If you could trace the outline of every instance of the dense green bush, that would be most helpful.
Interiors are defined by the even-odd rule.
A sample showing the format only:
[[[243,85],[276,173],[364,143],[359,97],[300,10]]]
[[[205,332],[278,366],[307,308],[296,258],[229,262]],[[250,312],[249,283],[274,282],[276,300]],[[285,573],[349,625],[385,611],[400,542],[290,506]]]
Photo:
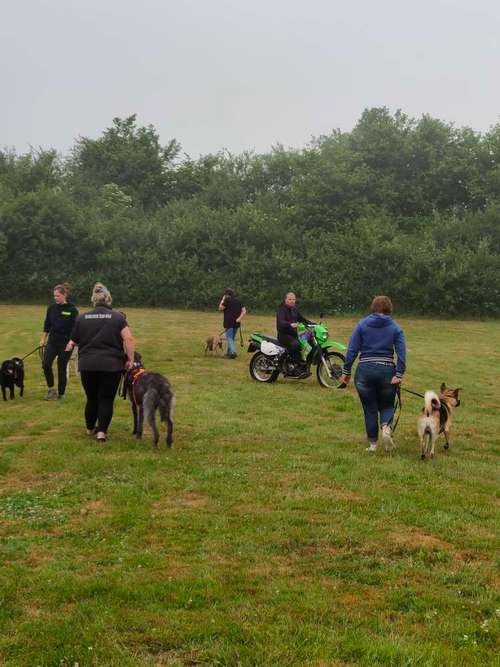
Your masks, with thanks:
[[[194,159],[180,156],[180,148],[174,140],[164,147],[153,127],[138,127],[135,117],[116,119],[98,140],[80,139],[66,160],[49,150],[18,156],[11,151],[0,151],[0,299],[21,301],[46,300],[54,283],[69,279],[80,302],[85,302],[94,279],[104,280],[119,303],[205,308],[214,307],[223,287],[234,286],[251,308],[272,309],[286,290],[297,290],[306,310],[333,312],[362,310],[375,292],[391,294],[400,311],[457,316],[499,316],[500,307],[500,125],[483,135],[425,116],[418,120],[382,109],[366,110],[351,133],[336,132],[317,138],[302,150],[286,150],[279,145],[266,155],[220,153]]]

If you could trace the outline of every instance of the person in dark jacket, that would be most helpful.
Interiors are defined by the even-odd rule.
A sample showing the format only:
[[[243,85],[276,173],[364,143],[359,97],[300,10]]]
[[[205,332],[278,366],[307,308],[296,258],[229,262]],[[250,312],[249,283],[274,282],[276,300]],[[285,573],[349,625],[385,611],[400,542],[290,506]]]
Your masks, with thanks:
[[[67,365],[72,353],[64,351],[79,312],[74,305],[68,302],[69,294],[69,286],[65,284],[58,284],[53,289],[54,303],[47,309],[40,346],[44,347],[43,368],[48,390],[45,400],[53,400],[62,399],[65,394],[67,379]],[[54,386],[53,362],[57,357],[58,385],[57,392]]]
[[[279,306],[277,312],[277,326],[278,340],[289,352],[297,368],[299,375],[303,370],[305,365],[302,359],[300,351],[300,343],[298,339],[297,328],[297,323],[300,322],[306,324],[313,324],[313,322],[305,318],[299,311],[296,306],[296,295],[292,292],[288,292]]]
[[[94,309],[78,317],[66,350],[71,350],[75,345],[79,345],[79,358],[78,363],[82,384],[86,394],[85,418],[88,435],[95,434],[98,442],[106,442],[108,428],[113,414],[113,404],[124,368],[132,369],[134,360],[134,341],[124,313],[111,309],[111,295],[105,286],[97,282],[93,289],[91,300]]]
[[[223,325],[227,342],[227,352],[225,355],[226,358],[233,359],[237,357],[234,342],[237,330],[241,327],[241,321],[246,314],[246,309],[236,295],[233,289],[227,287],[219,304],[219,311],[223,311]]]
[[[363,407],[366,431],[369,444],[367,451],[373,452],[377,449],[379,430],[379,423],[382,430],[382,440],[387,450],[393,450],[395,446],[391,435],[396,387],[401,381],[406,368],[406,350],[405,337],[402,329],[391,317],[393,306],[388,296],[376,296],[371,303],[371,314],[357,324],[350,339],[343,370],[342,382],[349,383],[353,363],[359,354],[359,362],[355,376],[355,385]],[[397,364],[394,363],[394,351],[397,357]]]

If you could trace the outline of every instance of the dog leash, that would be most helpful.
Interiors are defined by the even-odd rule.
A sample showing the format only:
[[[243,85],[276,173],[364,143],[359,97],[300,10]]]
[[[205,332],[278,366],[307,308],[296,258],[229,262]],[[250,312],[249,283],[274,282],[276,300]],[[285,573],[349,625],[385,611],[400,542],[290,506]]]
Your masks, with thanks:
[[[414,391],[401,387],[398,383],[396,390],[396,403],[395,412],[398,411],[398,415],[396,420],[392,427],[392,432],[395,431],[400,419],[402,410],[402,402],[401,391],[405,391],[405,392],[416,396],[421,398],[425,398],[424,395]]]
[[[27,354],[21,358],[21,361],[23,361],[30,356],[41,349],[45,348],[43,347],[45,346],[37,346],[37,347]]]
[[[244,342],[243,339],[242,330],[241,326],[238,328],[240,336],[240,345],[243,349],[244,346]],[[219,336],[225,335],[227,330],[228,329],[223,329]]]
[[[423,394],[401,387],[402,390],[406,392],[421,398],[425,398],[425,396]]]
[[[399,383],[396,387],[396,404],[394,414],[398,410],[398,415],[395,422],[393,422],[391,430],[393,434],[394,433],[398,425],[401,415],[402,410],[401,389]]]

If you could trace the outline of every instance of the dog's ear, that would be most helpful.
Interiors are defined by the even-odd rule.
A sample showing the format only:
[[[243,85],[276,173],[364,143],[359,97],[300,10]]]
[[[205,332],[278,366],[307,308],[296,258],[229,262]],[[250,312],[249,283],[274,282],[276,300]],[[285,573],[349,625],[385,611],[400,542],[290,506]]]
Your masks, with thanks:
[[[444,382],[443,382],[440,387],[440,392],[443,393],[445,392],[446,388],[446,386]]]
[[[453,390],[453,394],[455,398],[458,398],[458,393],[463,389],[460,387],[458,388],[457,388]]]

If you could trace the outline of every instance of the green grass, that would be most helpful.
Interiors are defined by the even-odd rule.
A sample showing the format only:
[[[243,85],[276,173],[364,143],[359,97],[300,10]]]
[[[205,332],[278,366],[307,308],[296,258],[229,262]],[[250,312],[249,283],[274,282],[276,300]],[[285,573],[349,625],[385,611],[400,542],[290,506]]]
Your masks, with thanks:
[[[153,452],[149,432],[141,444],[132,438],[129,405],[117,399],[109,444],[104,450],[84,434],[83,414],[84,396],[77,377],[72,373],[65,403],[42,402],[45,389],[36,355],[26,360],[27,388],[25,398],[0,405],[0,664],[9,666],[158,665],[347,665],[468,666],[497,664],[500,603],[498,596],[498,487],[499,323],[398,319],[407,333],[409,366],[405,385],[418,391],[439,387],[440,382],[463,386],[462,405],[456,412],[450,452],[445,454],[440,441],[434,461],[420,462],[415,422],[422,401],[405,395],[395,454],[366,454],[360,406],[354,391],[330,391],[320,388],[314,377],[299,383],[280,381],[268,387],[255,384],[249,376],[246,350],[234,362],[202,354],[206,335],[220,331],[220,316],[203,313],[127,309],[129,320],[147,368],[161,371],[171,379],[177,396],[173,450]],[[44,313],[43,307],[0,307],[0,358],[22,355],[36,346]],[[355,320],[330,319],[331,336],[346,342]],[[273,332],[273,317],[248,316],[245,327]]]

